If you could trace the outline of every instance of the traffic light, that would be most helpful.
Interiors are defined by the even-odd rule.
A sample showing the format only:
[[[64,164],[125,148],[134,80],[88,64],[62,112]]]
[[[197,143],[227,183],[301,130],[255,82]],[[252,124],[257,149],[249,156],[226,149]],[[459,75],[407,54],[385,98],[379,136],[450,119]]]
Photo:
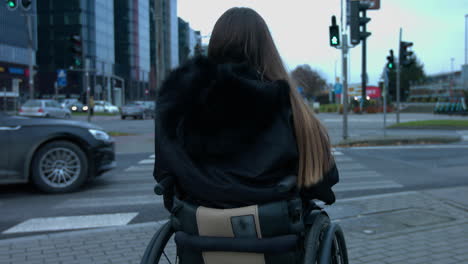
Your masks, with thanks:
[[[393,70],[395,66],[394,61],[394,53],[392,49],[390,50],[390,54],[391,55],[387,56],[387,69],[392,70]]]
[[[73,62],[72,65],[77,68],[80,68],[82,65],[82,41],[80,36],[78,35],[72,35],[70,38],[71,49]]]
[[[21,4],[23,9],[25,10],[29,10],[30,9],[32,4],[32,0],[21,0]]]
[[[332,24],[329,28],[330,40],[330,46],[335,47],[340,45],[339,27],[338,26],[336,23],[336,17],[334,16],[332,16]]]
[[[18,7],[17,0],[6,0],[6,2],[8,10],[12,11],[16,9]]]
[[[412,62],[411,58],[414,52],[407,50],[414,45],[412,44],[414,43],[410,42],[401,41],[400,44],[400,48],[399,61],[401,66],[407,66],[411,64]]]
[[[366,31],[365,30],[361,32],[360,27],[366,25],[371,19],[367,17],[365,11],[371,7],[370,3],[353,0],[351,1],[350,16],[350,31],[351,43],[355,45],[360,43],[360,41],[365,39],[371,35],[371,33]],[[360,13],[363,10],[363,15],[361,18]]]

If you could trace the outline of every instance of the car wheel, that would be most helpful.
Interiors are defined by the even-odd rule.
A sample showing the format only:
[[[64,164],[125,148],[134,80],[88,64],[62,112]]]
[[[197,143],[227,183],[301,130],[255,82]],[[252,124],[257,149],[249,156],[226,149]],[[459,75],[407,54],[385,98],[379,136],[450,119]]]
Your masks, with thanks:
[[[83,185],[88,177],[88,160],[84,152],[76,145],[67,141],[55,141],[42,146],[34,156],[31,169],[32,173],[31,178],[35,186],[42,191],[49,193],[60,193],[71,192],[76,190]]]
[[[122,121],[123,120],[126,119],[126,116],[121,116]]]

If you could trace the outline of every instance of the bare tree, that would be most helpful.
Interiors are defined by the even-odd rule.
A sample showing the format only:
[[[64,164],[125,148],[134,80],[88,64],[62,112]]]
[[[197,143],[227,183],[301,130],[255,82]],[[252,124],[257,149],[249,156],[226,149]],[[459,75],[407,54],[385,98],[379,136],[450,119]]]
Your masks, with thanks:
[[[319,93],[327,88],[327,84],[325,79],[315,70],[314,70],[308,65],[299,65],[291,72],[291,76],[297,85],[303,88],[304,95],[307,99],[318,95]]]

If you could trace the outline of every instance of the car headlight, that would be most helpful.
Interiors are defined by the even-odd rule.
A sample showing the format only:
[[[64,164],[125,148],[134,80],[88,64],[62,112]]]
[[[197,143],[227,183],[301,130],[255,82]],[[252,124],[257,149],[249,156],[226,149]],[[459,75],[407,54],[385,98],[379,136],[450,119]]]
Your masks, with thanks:
[[[71,110],[72,108],[72,111],[77,111],[77,107],[76,106],[72,106]]]
[[[88,110],[88,106],[83,106],[82,110],[83,108],[83,111],[87,111]]]
[[[103,141],[110,141],[111,139],[111,138],[106,132],[99,130],[92,129],[88,129],[89,132],[93,135],[95,139]]]

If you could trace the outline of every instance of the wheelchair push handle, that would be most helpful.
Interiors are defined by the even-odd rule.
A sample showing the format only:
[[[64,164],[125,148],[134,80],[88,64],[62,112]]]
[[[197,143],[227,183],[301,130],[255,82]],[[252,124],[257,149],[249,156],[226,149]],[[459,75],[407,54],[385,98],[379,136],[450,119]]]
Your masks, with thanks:
[[[159,195],[163,195],[166,191],[170,190],[174,184],[174,178],[170,176],[168,177],[166,177],[163,179],[157,184],[156,185],[154,189],[155,194]]]

